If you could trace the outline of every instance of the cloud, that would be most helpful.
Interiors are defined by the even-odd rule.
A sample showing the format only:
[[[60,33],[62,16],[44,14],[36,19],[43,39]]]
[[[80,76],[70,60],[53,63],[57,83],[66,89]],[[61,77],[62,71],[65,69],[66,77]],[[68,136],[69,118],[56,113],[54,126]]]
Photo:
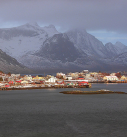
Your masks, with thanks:
[[[88,30],[100,30],[113,31],[119,33],[126,33],[127,31],[127,7],[127,1],[125,0],[35,0],[0,0],[0,17],[1,17],[0,21],[1,27],[3,24],[7,24],[11,23],[20,24],[28,22],[35,21],[39,23],[40,24],[53,24],[59,26],[63,29],[73,28],[78,27],[83,27],[87,29]]]

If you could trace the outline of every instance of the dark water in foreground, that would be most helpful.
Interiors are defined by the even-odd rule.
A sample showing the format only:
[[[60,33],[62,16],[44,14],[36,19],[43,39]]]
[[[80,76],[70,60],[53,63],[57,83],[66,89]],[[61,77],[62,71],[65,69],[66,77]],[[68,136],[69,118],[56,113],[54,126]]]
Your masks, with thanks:
[[[0,91],[0,137],[127,137],[127,94],[118,94],[96,95],[70,95],[58,93],[61,91],[66,90],[73,90],[71,89],[39,89],[40,90],[4,91]],[[83,90],[90,90],[105,89],[109,89],[115,91],[122,91],[127,92],[127,84],[92,84],[92,89],[80,89]]]

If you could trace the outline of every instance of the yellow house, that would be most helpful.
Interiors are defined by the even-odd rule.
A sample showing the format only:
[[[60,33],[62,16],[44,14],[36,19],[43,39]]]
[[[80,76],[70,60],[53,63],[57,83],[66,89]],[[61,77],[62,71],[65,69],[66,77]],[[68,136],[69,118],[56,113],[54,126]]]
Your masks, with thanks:
[[[89,74],[94,75],[98,75],[98,73],[96,72],[92,72]]]
[[[123,75],[121,78],[121,80],[127,80],[127,77]]]
[[[21,81],[21,84],[28,84],[28,81],[24,80],[25,81]]]
[[[37,74],[37,76],[32,78],[34,80],[43,80],[45,78],[41,77],[40,78]]]
[[[79,77],[78,73],[71,73],[72,78],[78,78]]]

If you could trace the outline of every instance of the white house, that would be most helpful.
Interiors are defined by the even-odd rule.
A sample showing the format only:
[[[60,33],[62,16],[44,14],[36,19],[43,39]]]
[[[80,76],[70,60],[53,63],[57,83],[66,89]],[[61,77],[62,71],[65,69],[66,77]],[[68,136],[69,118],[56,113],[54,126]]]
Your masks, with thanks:
[[[72,80],[72,76],[68,75],[66,77],[67,80]]]
[[[81,72],[86,73],[90,72],[88,71],[90,70],[84,70]]]
[[[56,74],[57,77],[61,77],[61,75],[64,79],[65,78],[65,74],[61,72]]]
[[[23,79],[25,80],[29,80],[32,81],[32,76],[31,75],[27,75],[26,76],[25,75]]]
[[[20,77],[20,74],[11,74],[11,77]]]
[[[110,76],[115,76],[117,74],[115,73],[111,73]]]
[[[57,78],[52,76],[53,77],[48,78],[50,79],[45,80],[45,82],[54,83],[56,82]]]
[[[0,87],[5,86],[5,84],[1,83],[0,82]]]
[[[116,76],[106,76],[102,78],[104,79],[102,80],[113,81],[118,81],[118,77]]]

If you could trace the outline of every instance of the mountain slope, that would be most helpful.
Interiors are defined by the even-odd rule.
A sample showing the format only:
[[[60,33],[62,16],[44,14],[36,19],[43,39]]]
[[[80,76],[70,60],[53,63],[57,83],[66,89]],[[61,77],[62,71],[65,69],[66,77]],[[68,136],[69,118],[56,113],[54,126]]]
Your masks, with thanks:
[[[123,65],[121,66],[127,66],[127,52],[126,52],[119,54],[119,55],[112,59],[112,62],[116,64]],[[126,68],[127,68],[127,67],[126,67]]]
[[[110,42],[108,43],[106,43],[105,46],[109,54],[107,55],[112,58],[113,57],[117,56],[118,54],[118,52],[114,45]]]
[[[20,62],[26,66],[29,66],[35,69],[42,69],[42,70],[47,68],[48,69],[70,69],[72,68],[73,70],[72,66],[74,66],[76,67],[75,61],[79,58],[81,57],[81,53],[75,48],[72,42],[71,42],[66,34],[62,34],[56,34],[45,41],[42,46],[40,50],[34,54],[33,54],[26,55],[21,58]],[[79,67],[78,64],[77,67]]]
[[[25,67],[18,62],[17,61],[17,60],[8,55],[4,52],[1,50],[0,51],[0,70],[1,70],[6,73],[10,72],[13,73],[28,73],[33,72],[31,70]]]
[[[120,42],[116,42],[115,45],[116,50],[117,48],[117,54],[121,54],[122,53],[127,52],[127,46],[126,46]]]
[[[89,56],[100,57],[105,58],[107,55],[107,51],[105,47],[102,43],[101,41],[100,41],[90,34],[85,31],[87,30],[81,29],[73,29],[75,30],[71,30],[67,32],[67,34],[69,38],[74,44],[75,47],[80,50],[87,54]]]
[[[50,26],[44,28],[37,25],[39,24],[35,23],[27,23],[27,24],[17,27],[5,29],[0,29],[0,48],[9,55],[19,60],[19,58],[25,54],[29,53],[33,53],[40,49],[41,46],[46,39],[55,34],[59,32],[56,29],[55,31],[55,27],[50,25]]]
[[[71,62],[75,61],[79,56],[80,58],[80,54],[79,52],[74,46],[72,42],[71,43],[67,35],[66,34],[62,34],[62,33],[60,34],[56,34],[52,37],[46,40],[43,44],[43,46],[36,55],[39,56],[49,59],[55,60],[59,60],[64,63],[65,62]]]
[[[118,56],[118,55],[123,53],[126,52],[127,52],[127,46],[126,46],[120,42],[115,42],[117,43],[113,44],[110,42],[106,44],[105,45],[105,46],[109,54],[107,54],[111,57],[115,57]]]

